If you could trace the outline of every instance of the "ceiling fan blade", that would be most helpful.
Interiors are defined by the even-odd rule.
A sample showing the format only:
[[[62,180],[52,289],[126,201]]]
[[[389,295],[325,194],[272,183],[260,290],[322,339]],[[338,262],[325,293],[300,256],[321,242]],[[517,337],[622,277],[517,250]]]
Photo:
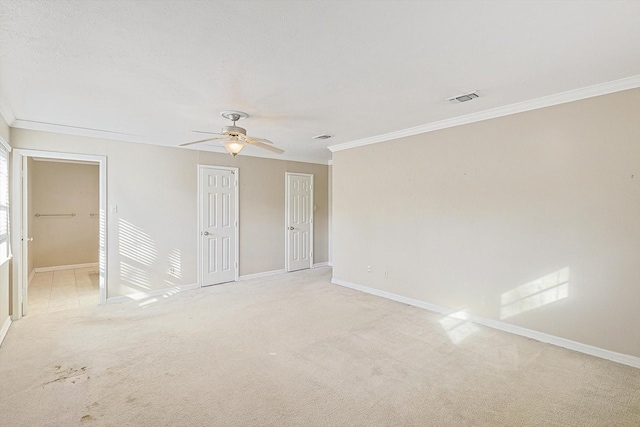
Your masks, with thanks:
[[[280,154],[284,153],[284,150],[282,150],[278,148],[271,145],[265,144],[261,142],[257,141],[253,139],[251,139],[246,142],[248,142],[252,145],[271,151],[275,153]]]
[[[201,140],[185,143],[178,145],[181,146],[187,146],[196,144],[204,142],[222,139],[224,139],[227,137],[223,135],[222,136],[209,138]]]
[[[252,140],[263,143],[269,144],[273,144],[273,142],[266,139],[262,138],[251,137]]]
[[[222,135],[221,133],[217,132],[209,132],[205,131],[191,130],[191,132],[205,134]]]

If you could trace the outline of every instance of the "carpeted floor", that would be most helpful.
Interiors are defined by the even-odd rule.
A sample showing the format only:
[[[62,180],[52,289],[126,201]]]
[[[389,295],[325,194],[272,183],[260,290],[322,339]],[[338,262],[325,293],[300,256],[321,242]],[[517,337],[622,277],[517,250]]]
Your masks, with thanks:
[[[480,326],[330,284],[330,268],[321,268],[113,305],[30,316],[13,324],[0,350],[0,426],[251,426],[255,425],[298,426],[640,426],[640,370]]]

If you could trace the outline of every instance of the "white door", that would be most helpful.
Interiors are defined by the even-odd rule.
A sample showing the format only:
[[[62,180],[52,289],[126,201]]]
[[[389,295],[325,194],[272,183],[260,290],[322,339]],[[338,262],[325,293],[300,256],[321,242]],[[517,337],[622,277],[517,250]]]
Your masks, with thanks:
[[[311,268],[313,263],[313,175],[309,174],[302,174],[286,173],[286,267],[287,271],[293,271]]]
[[[199,220],[200,230],[200,282],[201,286],[213,285],[238,280],[238,220],[237,216],[238,200],[238,170],[231,168],[219,168],[199,166],[200,198]]]
[[[28,187],[29,189],[28,179],[29,175],[28,170],[28,158],[25,156],[22,157],[22,188],[23,214],[21,220],[22,234],[21,232],[22,248],[22,260],[29,260],[29,252],[32,248],[31,242],[33,241],[33,238],[28,236],[31,231],[28,227],[29,210],[30,205]],[[23,279],[22,284],[22,315],[24,316],[28,315],[28,291],[29,279],[28,262],[22,262],[20,267],[22,270],[22,275]]]

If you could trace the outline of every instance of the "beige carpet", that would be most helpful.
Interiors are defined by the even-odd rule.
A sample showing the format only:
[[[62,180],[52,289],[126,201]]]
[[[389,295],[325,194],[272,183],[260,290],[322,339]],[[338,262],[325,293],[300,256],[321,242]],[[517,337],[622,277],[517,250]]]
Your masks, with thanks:
[[[256,280],[228,284],[152,299],[31,316],[13,324],[0,351],[0,426],[266,426],[384,426],[388,425],[451,426],[640,426],[640,370],[458,320],[330,284],[330,269],[324,268]]]

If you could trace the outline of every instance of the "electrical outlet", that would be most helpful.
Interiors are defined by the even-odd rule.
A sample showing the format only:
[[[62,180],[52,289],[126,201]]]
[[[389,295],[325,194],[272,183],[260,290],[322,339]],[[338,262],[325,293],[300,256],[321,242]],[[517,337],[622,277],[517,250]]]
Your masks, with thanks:
[[[367,272],[371,272],[372,270],[372,269],[371,265],[368,265],[367,268]]]
[[[387,278],[388,278],[388,270],[384,270],[384,277]]]

